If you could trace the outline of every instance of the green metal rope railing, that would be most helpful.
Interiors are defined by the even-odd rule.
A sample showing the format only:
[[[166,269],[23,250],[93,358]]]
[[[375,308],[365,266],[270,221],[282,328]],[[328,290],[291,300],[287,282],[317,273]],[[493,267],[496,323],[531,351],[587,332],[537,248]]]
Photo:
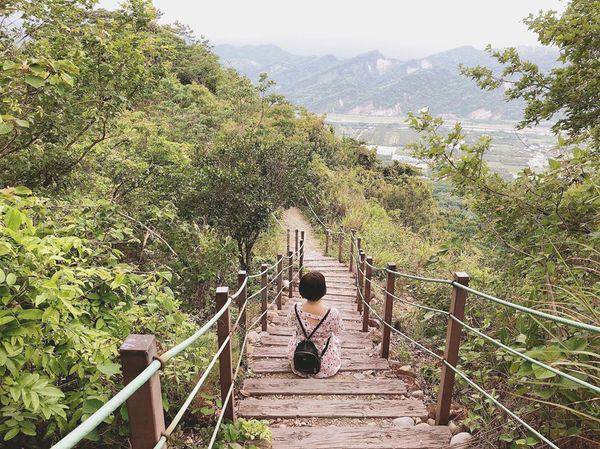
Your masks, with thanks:
[[[259,273],[254,275],[246,275],[243,281],[236,292],[228,298],[225,303],[212,318],[197,330],[194,334],[156,358],[149,365],[120,391],[89,417],[53,446],[51,449],[69,449],[73,447],[107,418],[145,384],[171,359],[189,348],[217,322],[245,289],[250,279],[266,274],[279,264],[280,260]],[[159,449],[163,447],[171,434],[179,423],[212,370],[223,351],[231,341],[233,334],[239,326],[241,317],[251,299],[257,296],[274,283],[287,270],[294,266],[293,258],[300,260],[303,253],[305,242],[302,242],[298,249],[291,254],[292,260],[291,264],[284,266],[259,290],[246,298],[238,313],[238,317],[227,336],[218,349],[179,410],[156,444],[154,449]],[[232,394],[235,383],[241,364],[247,340],[247,330],[256,326],[274,303],[283,294],[283,285],[277,292],[267,308],[246,330],[240,350],[239,358],[233,379],[226,398],[222,403],[221,412],[208,447],[212,448],[214,443],[227,406]],[[290,285],[299,276],[298,270],[291,280]]]
[[[559,447],[526,422],[479,385],[471,380],[465,373],[449,363],[441,356],[393,326],[380,316],[365,298],[359,283],[359,277],[367,274],[361,267],[360,251],[354,239],[352,243],[354,250],[354,262],[357,269],[355,280],[355,285],[361,302],[382,324],[440,362],[474,388],[534,435],[553,449],[560,449]],[[599,387],[562,371],[526,355],[510,347],[474,328],[447,311],[404,300],[388,291],[369,278],[370,286],[374,285],[381,290],[388,296],[408,305],[447,316],[469,331],[511,354],[550,371],[559,376],[595,392],[600,393]],[[365,259],[364,263],[373,269],[387,272],[391,274],[418,281],[447,284],[464,290],[494,302],[559,323],[594,332],[600,332],[599,327],[548,314],[500,299],[468,287],[455,281],[417,276],[369,264]]]

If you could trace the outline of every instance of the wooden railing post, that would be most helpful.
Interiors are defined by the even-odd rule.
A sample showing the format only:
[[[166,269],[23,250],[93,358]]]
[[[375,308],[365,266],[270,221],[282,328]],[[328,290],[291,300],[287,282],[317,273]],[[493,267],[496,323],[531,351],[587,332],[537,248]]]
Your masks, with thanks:
[[[246,310],[241,311],[246,301],[247,295],[247,285],[245,285],[237,298],[237,303],[238,311],[241,315],[240,322],[240,335],[244,336],[246,329],[247,325],[246,316]],[[237,279],[238,283],[238,289],[242,286],[247,276],[247,272],[244,270],[239,270]]]
[[[359,255],[359,265],[357,271],[358,280],[357,303],[357,309],[360,314],[363,310],[363,305],[362,298],[364,295],[364,284],[365,262],[365,255],[364,251],[360,250]]]
[[[159,374],[157,372],[127,400],[127,409],[129,418],[130,436],[131,449],[152,449],[161,437],[165,426]],[[119,349],[122,366],[124,384],[126,385],[142,372],[153,360],[157,353],[156,341],[153,335],[130,334]]]
[[[392,326],[393,300],[395,281],[395,274],[391,271],[396,271],[396,263],[387,263],[387,278],[384,311],[384,321],[390,326]],[[389,357],[390,339],[390,327],[384,324],[382,331],[382,338],[381,357],[386,359]]]
[[[268,303],[268,274],[267,270],[268,266],[267,264],[262,264],[260,268],[261,272],[264,272],[261,276],[261,290],[262,288],[261,297],[261,315],[262,313],[261,322],[261,327],[263,332],[267,332],[267,316],[266,312]]]
[[[366,259],[365,273],[364,296],[366,304],[370,304],[371,296],[371,289],[372,269],[373,259],[371,256],[367,256]],[[365,306],[363,311],[362,330],[364,332],[368,332],[369,316],[370,309],[366,306]]]
[[[436,425],[447,425],[449,421],[450,410],[455,380],[455,372],[443,363],[442,368],[436,415]],[[454,367],[457,365],[462,331],[462,326],[450,317],[448,317],[446,343],[444,357],[445,362]],[[450,315],[462,321],[464,320],[465,310],[465,306],[467,295],[466,291],[453,286],[450,308]],[[462,272],[458,272],[454,274],[454,281],[467,287],[469,283],[469,274]]]
[[[286,229],[286,240],[287,244],[286,248],[286,255],[290,250],[290,228]]]
[[[298,267],[299,273],[299,280],[302,278],[304,269],[304,240],[303,238],[300,242],[300,246],[299,263],[299,269]]]
[[[288,251],[288,284],[289,282],[288,289],[288,297],[291,298],[293,297],[293,255],[292,251]]]
[[[343,260],[342,256],[343,248],[343,234],[340,229],[340,231],[338,237],[338,260],[341,264]]]
[[[329,248],[331,231],[330,229],[326,229],[326,234],[325,251],[325,255],[327,256],[329,252]]]
[[[356,232],[353,228],[351,231],[350,243],[349,252],[349,259],[350,257],[349,264],[349,271],[353,273],[354,253],[355,233]]]
[[[283,271],[283,255],[279,254],[277,256],[277,267],[276,265],[277,273],[277,282],[276,280],[277,295],[276,299],[277,309],[280,310],[282,309],[282,301]]]
[[[303,229],[300,233],[300,239],[301,241],[305,241],[305,232]]]
[[[224,404],[233,381],[232,360],[231,340],[226,343],[224,348],[219,357],[220,387],[222,404]],[[218,320],[217,332],[219,348],[224,344],[231,332],[230,313],[228,307]],[[217,310],[221,310],[228,301],[229,291],[228,287],[217,287],[215,299]],[[232,421],[235,419],[234,410],[234,395],[233,392],[224,411],[224,418]]]
[[[299,234],[299,230],[297,229],[295,229],[295,253],[299,252],[298,251]]]

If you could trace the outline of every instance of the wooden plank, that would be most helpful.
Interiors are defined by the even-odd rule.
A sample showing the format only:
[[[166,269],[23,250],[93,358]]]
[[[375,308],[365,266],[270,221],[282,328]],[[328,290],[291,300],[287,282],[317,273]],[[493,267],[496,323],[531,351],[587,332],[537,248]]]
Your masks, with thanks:
[[[400,416],[419,417],[428,417],[428,412],[423,402],[415,399],[395,400],[379,399],[366,401],[312,399],[266,399],[248,398],[240,401],[238,411],[240,416],[260,418],[317,417],[328,417],[333,418],[342,417],[365,418],[395,418]],[[333,432],[329,431],[333,434],[342,429],[338,428]]]
[[[330,273],[344,273],[345,276],[348,277],[347,272],[347,267],[338,264],[337,266],[329,265],[305,265],[306,268],[311,271],[318,271],[326,275]]]
[[[247,393],[251,395],[295,395],[328,394],[369,395],[373,394],[386,395],[395,395],[406,394],[407,391],[406,386],[403,382],[397,379],[380,379],[374,378],[367,381],[350,379],[328,378],[330,379],[303,379],[299,378],[291,379],[259,378],[245,379],[242,389]]]
[[[264,347],[254,351],[251,357],[256,359],[261,358],[287,358],[287,346],[270,346],[266,351]],[[373,348],[344,348],[341,352],[342,359],[352,359],[358,357],[368,357],[372,355]]]
[[[351,321],[344,322],[345,329],[341,335],[342,337],[363,334],[367,334],[362,331],[362,325],[359,323]],[[283,335],[292,336],[292,327],[286,326],[287,323],[283,323],[279,325],[271,325],[268,329],[268,333],[274,335]]]
[[[350,302],[354,302],[355,298],[355,293],[331,293],[329,292],[322,298],[326,301],[333,301]],[[294,295],[292,299],[299,301],[304,301],[304,298],[298,295]]]
[[[437,426],[402,428],[385,428],[373,426],[363,427],[318,427],[280,428],[272,428],[272,449],[304,449],[308,448],[315,449],[439,449],[448,447],[451,437],[451,433],[447,426]]]
[[[370,357],[355,357],[351,359],[343,359],[341,366],[340,371],[351,371],[374,370],[385,370],[389,369],[389,364],[386,359]],[[279,358],[273,358],[269,359],[251,359],[249,362],[249,368],[255,373],[274,373],[291,372],[289,361],[287,359]]]
[[[365,337],[346,337],[342,336],[342,348],[370,348],[374,345],[372,341],[366,334]],[[289,342],[289,336],[271,335],[266,335],[260,338],[261,345],[270,346],[268,345],[277,346],[287,346]]]
[[[362,317],[354,310],[350,310],[338,309],[340,313],[343,320],[362,321]],[[291,303],[283,307],[281,312],[278,316],[273,319],[280,318],[287,319],[287,315],[292,311]]]
[[[361,317],[357,314],[350,314],[343,312],[345,311],[340,311],[342,318],[343,321],[356,322],[361,322]],[[277,324],[287,324],[287,311],[286,310],[286,314],[282,315],[275,316],[272,320],[272,323]]]
[[[329,300],[323,300],[324,307],[334,307],[338,309],[338,310],[342,310],[349,311],[357,313],[357,307],[356,302],[348,301],[340,301],[332,302],[328,304]],[[282,307],[282,310],[288,310],[286,311],[292,310],[294,304],[293,302],[289,302]]]

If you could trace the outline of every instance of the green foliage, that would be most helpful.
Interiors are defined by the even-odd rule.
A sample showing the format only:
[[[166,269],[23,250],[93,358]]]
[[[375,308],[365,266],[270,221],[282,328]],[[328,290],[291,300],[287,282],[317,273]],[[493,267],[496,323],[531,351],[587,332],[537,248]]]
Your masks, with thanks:
[[[195,182],[195,189],[187,200],[191,204],[191,208],[195,206],[211,225],[223,230],[237,241],[241,266],[249,268],[251,260],[253,247],[261,233],[268,229],[273,213],[297,197],[297,186],[302,178],[302,171],[294,168],[299,165],[294,162],[303,155],[294,145],[290,146],[283,135],[272,135],[262,132],[249,131],[243,135],[224,136],[207,156]]]
[[[506,86],[505,95],[508,100],[521,99],[526,102],[523,119],[520,126],[525,127],[554,117],[558,118],[553,128],[557,132],[566,132],[572,140],[592,139],[597,147],[600,142],[600,102],[598,81],[600,74],[597,50],[600,46],[600,16],[598,12],[600,5],[597,0],[571,0],[560,17],[555,11],[540,12],[538,16],[531,15],[524,21],[530,30],[536,33],[541,44],[558,47],[560,54],[558,61],[560,65],[545,73],[535,64],[520,57],[516,49],[492,50],[491,46],[487,47],[488,52],[505,66],[499,77],[489,68],[482,66],[471,68],[462,68],[463,73],[477,81],[478,85],[484,89],[491,90]]]
[[[240,449],[244,448],[253,449],[258,449],[260,444],[261,448],[263,443],[270,443],[272,435],[268,425],[268,421],[255,420],[253,419],[249,420],[241,418],[232,423],[222,425],[217,442],[217,447],[223,449]]]
[[[0,401],[3,405],[0,414],[0,434],[4,440],[15,440],[26,446],[43,446],[44,441],[55,440],[57,435],[71,428],[92,413],[110,397],[120,385],[120,366],[116,349],[129,333],[148,333],[156,335],[161,344],[169,346],[193,332],[194,326],[188,316],[178,311],[179,304],[168,284],[172,276],[167,270],[140,272],[136,266],[122,262],[124,248],[135,239],[133,230],[124,225],[103,228],[103,214],[115,214],[114,208],[100,204],[89,204],[90,208],[70,211],[65,203],[56,203],[30,195],[26,188],[0,190],[0,296],[2,303],[0,314]],[[165,401],[173,401],[179,384],[167,381],[176,375],[181,385],[189,381],[208,355],[207,347],[190,352],[185,362],[176,364],[165,372]],[[100,433],[92,433],[89,438],[100,439]],[[110,442],[111,433],[101,437]]]

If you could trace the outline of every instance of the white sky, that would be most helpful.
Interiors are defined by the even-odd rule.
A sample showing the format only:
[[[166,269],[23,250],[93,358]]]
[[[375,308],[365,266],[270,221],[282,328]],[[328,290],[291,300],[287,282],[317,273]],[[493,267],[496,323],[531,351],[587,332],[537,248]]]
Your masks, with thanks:
[[[521,20],[529,14],[550,9],[561,11],[565,5],[565,0],[330,0],[215,0],[209,1],[187,0],[153,0],[163,15],[163,22],[179,21],[192,27],[198,35],[203,35],[215,44],[275,44],[289,51],[300,54],[323,54],[332,53],[339,56],[350,56],[376,49],[388,57],[405,58],[426,56],[432,53],[464,45],[471,45],[480,48],[489,43],[496,47],[515,45],[536,45],[535,35],[527,30]],[[100,6],[112,9],[122,0],[100,0]]]

